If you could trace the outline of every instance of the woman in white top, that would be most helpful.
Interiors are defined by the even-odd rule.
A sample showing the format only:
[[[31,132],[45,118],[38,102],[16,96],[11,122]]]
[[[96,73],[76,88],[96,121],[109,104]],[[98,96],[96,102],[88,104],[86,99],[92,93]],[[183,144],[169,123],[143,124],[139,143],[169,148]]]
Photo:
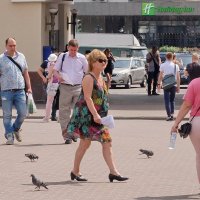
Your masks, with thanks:
[[[170,52],[169,51],[166,55],[166,60],[160,67],[160,72],[158,80],[158,88],[160,91],[162,81],[165,75],[174,74],[176,79],[177,85],[171,87],[171,88],[164,90],[164,97],[165,107],[167,115],[167,121],[171,121],[173,120],[174,108],[174,103],[176,91],[178,94],[180,90],[180,79],[179,66],[173,62],[173,54]]]
[[[43,118],[43,122],[47,122],[49,121],[52,107],[52,102],[53,104],[54,97],[59,86],[58,80],[53,74],[53,68],[57,59],[57,55],[55,54],[50,54],[50,56],[48,58],[48,63],[47,68],[48,74],[47,79],[48,83],[47,88],[47,97],[45,113],[45,117]]]

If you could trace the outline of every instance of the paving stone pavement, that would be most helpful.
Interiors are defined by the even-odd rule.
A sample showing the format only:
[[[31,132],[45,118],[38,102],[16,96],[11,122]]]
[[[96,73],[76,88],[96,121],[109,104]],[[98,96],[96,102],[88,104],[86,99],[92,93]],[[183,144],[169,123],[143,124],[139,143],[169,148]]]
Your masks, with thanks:
[[[167,148],[169,141],[169,132],[172,122],[167,122],[163,120],[116,120],[116,127],[110,131],[113,139],[113,151],[117,167],[121,174],[130,178],[128,181],[120,183],[118,182],[110,183],[108,179],[108,170],[101,153],[101,145],[97,142],[93,142],[82,162],[81,171],[89,181],[84,183],[71,181],[69,175],[73,165],[73,159],[78,143],[74,143],[70,145],[64,145],[61,136],[59,124],[56,122],[42,123],[40,119],[26,119],[23,125],[23,143],[15,142],[15,145],[11,146],[5,145],[4,130],[2,125],[0,127],[0,200],[80,200],[156,200],[176,200],[199,199],[199,185],[197,179],[195,167],[195,154],[189,138],[183,140],[178,137],[175,150],[170,150]],[[43,188],[39,191],[35,190],[31,182],[30,174],[34,174],[48,184],[49,190]],[[151,149],[155,155],[149,159],[143,155],[139,155],[139,148]],[[23,155],[26,153],[36,153],[39,157],[38,161],[32,162]],[[0,124],[2,123],[2,119],[0,119]]]

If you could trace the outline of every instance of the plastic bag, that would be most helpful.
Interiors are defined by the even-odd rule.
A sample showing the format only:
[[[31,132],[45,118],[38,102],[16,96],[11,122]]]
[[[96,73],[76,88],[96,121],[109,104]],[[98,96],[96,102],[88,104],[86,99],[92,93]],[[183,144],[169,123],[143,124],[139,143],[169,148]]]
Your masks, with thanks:
[[[32,114],[37,112],[37,110],[33,97],[31,93],[28,93],[27,97],[28,95],[27,104],[27,115]]]

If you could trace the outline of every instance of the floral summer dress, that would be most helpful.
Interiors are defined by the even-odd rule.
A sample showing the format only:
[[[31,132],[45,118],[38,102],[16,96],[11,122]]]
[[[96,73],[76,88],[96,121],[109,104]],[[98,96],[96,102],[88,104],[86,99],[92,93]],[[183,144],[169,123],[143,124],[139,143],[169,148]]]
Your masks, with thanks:
[[[83,139],[89,139],[93,141],[98,141],[102,143],[109,142],[111,141],[111,137],[109,133],[108,128],[101,124],[95,123],[93,119],[93,117],[87,106],[86,102],[84,98],[83,89],[82,90],[78,99],[77,102],[74,107],[72,116],[69,123],[67,127],[67,136],[70,138],[74,136],[75,137],[79,137]],[[101,87],[98,83],[96,79],[93,75],[89,73],[93,78],[94,80],[94,84],[92,94],[92,99],[95,107],[98,113],[101,117],[105,117],[107,115],[108,111],[108,99],[107,95],[108,93],[105,82],[103,87]]]

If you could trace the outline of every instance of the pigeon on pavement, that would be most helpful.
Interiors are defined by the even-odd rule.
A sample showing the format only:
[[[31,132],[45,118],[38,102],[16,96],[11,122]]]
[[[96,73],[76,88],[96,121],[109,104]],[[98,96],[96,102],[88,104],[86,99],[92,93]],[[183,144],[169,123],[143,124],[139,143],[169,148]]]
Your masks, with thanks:
[[[153,151],[142,149],[138,150],[143,154],[144,154],[149,158],[155,154],[152,152]],[[141,155],[141,154],[140,153],[140,155]]]
[[[34,161],[34,160],[39,158],[36,154],[30,153],[24,155],[27,157],[32,161]]]
[[[46,184],[38,179],[32,174],[31,174],[33,186],[34,184],[36,186],[35,190],[37,187],[39,191],[41,186],[47,189],[48,189]]]

